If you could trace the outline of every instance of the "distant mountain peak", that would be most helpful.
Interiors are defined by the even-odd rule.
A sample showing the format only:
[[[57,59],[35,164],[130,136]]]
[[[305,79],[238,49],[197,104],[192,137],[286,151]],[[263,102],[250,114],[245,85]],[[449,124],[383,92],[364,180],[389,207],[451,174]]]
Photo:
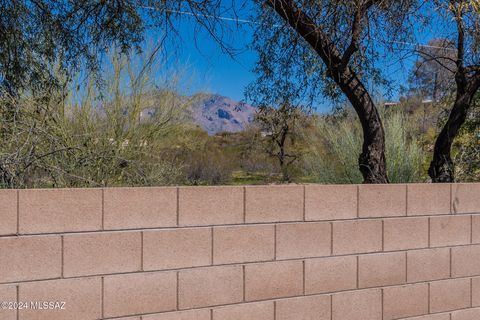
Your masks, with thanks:
[[[256,111],[256,108],[250,105],[230,99],[230,98],[216,94],[206,95],[191,106],[191,111],[194,122],[210,134],[216,134],[222,132],[237,132],[245,130],[248,125],[253,122]]]

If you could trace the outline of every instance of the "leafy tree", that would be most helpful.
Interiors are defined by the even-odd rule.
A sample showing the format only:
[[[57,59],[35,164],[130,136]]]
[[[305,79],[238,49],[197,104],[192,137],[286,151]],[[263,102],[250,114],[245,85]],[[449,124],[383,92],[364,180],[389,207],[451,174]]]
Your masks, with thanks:
[[[386,38],[392,39],[405,37],[408,33],[404,32],[409,26],[409,18],[414,9],[415,1],[357,0],[353,1],[339,0],[334,1],[300,0],[267,0],[261,11],[261,23],[256,35],[256,48],[259,53],[259,61],[256,70],[261,76],[252,88],[257,88],[252,94],[259,96],[266,105],[282,98],[288,98],[292,101],[304,102],[325,93],[329,96],[338,97],[342,95],[352,104],[362,125],[363,143],[358,162],[365,183],[388,183],[385,156],[385,134],[379,113],[372,98],[367,77],[379,82],[382,78],[372,62],[381,46],[377,44]],[[376,33],[376,43],[373,42],[372,33]]]
[[[410,87],[410,94],[418,95],[422,98],[426,98],[431,99],[436,102],[449,95],[453,92],[455,84],[454,77],[456,66],[455,61],[456,53],[455,44],[450,40],[443,38],[436,38],[429,41],[427,46],[421,46],[417,49],[419,57],[415,63],[409,79]]]
[[[254,120],[260,125],[261,132],[265,137],[265,151],[270,157],[275,158],[278,162],[282,176],[282,181],[287,182],[291,182],[291,177],[290,172],[292,164],[299,160],[301,152],[296,145],[301,136],[300,131],[307,123],[307,117],[301,107],[291,105],[287,102],[281,104],[279,108],[267,107],[261,107]]]
[[[480,66],[479,53],[480,35],[479,31],[480,21],[480,13],[476,1],[456,0],[451,0],[447,2],[443,1],[434,1],[437,10],[440,16],[446,20],[447,26],[451,25],[447,22],[453,19],[453,23],[456,28],[455,36],[456,54],[454,61],[455,65],[454,75],[455,85],[455,101],[445,124],[439,134],[435,142],[433,158],[428,171],[433,182],[451,182],[455,181],[454,170],[454,165],[451,154],[453,142],[459,133],[462,126],[466,120],[470,109],[473,103],[474,98],[480,87]],[[434,60],[439,61],[447,57],[442,57]]]

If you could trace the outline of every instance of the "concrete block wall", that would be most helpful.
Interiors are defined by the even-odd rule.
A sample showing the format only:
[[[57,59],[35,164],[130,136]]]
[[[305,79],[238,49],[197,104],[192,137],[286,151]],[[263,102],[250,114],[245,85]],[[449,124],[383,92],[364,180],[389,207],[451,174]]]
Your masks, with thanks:
[[[411,184],[407,185],[308,185],[225,187],[192,187],[30,190],[0,190],[0,302],[10,302],[0,308],[0,320],[91,320],[95,319],[152,320],[465,320],[480,319],[480,184]],[[52,309],[8,308],[31,302],[65,302],[64,310]]]

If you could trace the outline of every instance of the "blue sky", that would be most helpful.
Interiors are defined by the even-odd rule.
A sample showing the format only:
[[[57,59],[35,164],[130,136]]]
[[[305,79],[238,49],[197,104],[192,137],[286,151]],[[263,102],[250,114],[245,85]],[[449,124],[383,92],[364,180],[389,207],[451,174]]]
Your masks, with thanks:
[[[234,43],[236,48],[242,48],[246,50],[233,58],[222,51],[218,43],[204,30],[196,28],[192,17],[182,16],[178,22],[178,30],[180,38],[175,44],[174,52],[175,68],[182,71],[182,77],[183,93],[190,94],[200,92],[217,93],[238,100],[244,99],[244,91],[246,86],[254,80],[256,76],[252,70],[256,60],[256,53],[247,49],[252,37],[254,25],[242,24],[242,29],[236,29],[233,22],[224,22],[228,27],[229,23],[234,31],[230,32],[225,40],[229,43]],[[385,98],[391,100],[398,100],[400,85],[406,85],[406,80],[415,60],[413,56],[400,62],[386,55],[376,60],[376,65],[389,75],[394,84],[393,95]],[[428,28],[418,28],[416,36],[418,43],[426,43],[438,33]],[[153,41],[160,36],[151,31],[147,35],[147,43]],[[319,106],[320,111],[329,111],[330,103]],[[374,93],[378,96],[383,94],[379,89]]]

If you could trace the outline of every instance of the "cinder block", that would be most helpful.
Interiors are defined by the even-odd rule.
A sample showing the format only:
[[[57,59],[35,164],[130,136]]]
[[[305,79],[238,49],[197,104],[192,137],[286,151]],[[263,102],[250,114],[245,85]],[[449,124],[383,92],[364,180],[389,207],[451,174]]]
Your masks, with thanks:
[[[237,303],[243,301],[243,273],[242,266],[221,266],[217,267],[211,267],[183,270],[179,272],[179,305],[180,309],[197,308],[211,306]]]
[[[471,280],[472,282],[472,306],[475,307],[480,307],[480,277],[476,277]]]
[[[359,288],[365,288],[381,286],[402,284],[406,283],[406,252],[395,252],[393,253],[388,253],[364,255],[359,256]]]
[[[0,235],[9,235],[17,233],[17,190],[0,190]]]
[[[59,303],[57,307],[61,308],[64,301],[63,309],[37,310],[31,308],[27,309],[23,309],[19,311],[19,320],[26,320],[34,319],[39,320],[75,320],[79,319],[92,320],[100,319],[102,316],[102,291],[101,278],[80,278],[76,279],[66,279],[47,281],[43,281],[28,283],[21,283],[19,287],[19,301],[50,302]]]
[[[277,259],[287,259],[313,257],[329,256],[331,253],[331,223],[314,222],[312,223],[297,223],[281,224],[277,225],[277,243],[276,247],[277,251],[276,255]]]
[[[357,256],[343,256],[341,257],[333,257],[313,259],[307,259],[305,262],[305,288],[306,294],[333,292],[355,289],[357,282]]]
[[[170,312],[158,314],[150,315],[146,315],[142,316],[142,320],[211,320],[211,313],[210,309],[198,309],[196,310],[192,310],[176,312]]]
[[[470,295],[471,291],[470,284],[470,279],[452,279],[448,280],[438,281],[430,283],[430,312],[433,313],[443,312],[466,308],[470,307]]]
[[[311,296],[296,298],[284,299],[276,301],[276,320],[331,320],[331,296],[325,295],[319,296]]]
[[[213,309],[213,320],[274,320],[274,304],[272,300],[268,302],[250,303],[222,307]]]
[[[428,307],[429,301],[428,284],[413,284],[415,285],[410,285],[395,287],[388,287],[383,289],[383,298],[384,320],[390,320],[410,317],[428,314],[429,312]]]
[[[431,215],[450,214],[450,184],[427,184],[423,183],[421,184],[408,184],[407,187],[408,191],[407,210],[407,215],[411,216],[418,215]]]
[[[480,183],[460,183],[456,184],[452,184],[452,213],[480,213]]]
[[[480,215],[473,215],[472,218],[472,243],[477,244],[475,243],[480,243]]]
[[[416,282],[433,280],[446,279],[450,277],[450,248],[440,248],[438,249],[432,249],[416,250],[407,252],[407,280],[409,283]]]
[[[426,315],[412,318],[408,318],[408,319],[409,320],[451,320],[450,317],[450,313],[441,313],[443,314]],[[407,320],[407,319],[401,319],[403,320]]]
[[[303,294],[303,261],[279,261],[257,264],[250,264],[245,266],[245,297],[246,301],[260,300],[285,297],[297,296]]]
[[[22,237],[8,237],[0,238],[0,282],[9,282],[55,278],[61,276],[61,270],[62,266],[61,257],[61,240],[60,236],[26,236]]]
[[[307,221],[318,220],[329,220],[352,219],[357,217],[357,185],[307,185],[305,188],[305,215]]]
[[[246,222],[270,222],[293,221],[303,221],[304,199],[304,191],[303,186],[298,186],[288,185],[286,186],[252,186],[246,187]]]
[[[474,309],[461,310],[453,312],[452,311],[452,315],[451,320],[476,320],[480,319],[480,308],[476,308]]]
[[[359,185],[359,217],[379,217],[402,216],[406,216],[406,185],[396,185],[392,184],[388,185],[370,185]]]
[[[273,225],[253,225],[251,226],[238,226],[214,227],[214,243],[213,248],[214,264],[220,264],[237,263],[274,260],[275,242],[275,230]]]
[[[0,285],[0,303],[7,303],[6,308],[2,306],[0,309],[0,319],[5,320],[17,320],[17,312],[10,303],[14,303],[17,302],[17,290],[16,285]]]
[[[365,253],[382,251],[382,221],[378,220],[359,220],[355,221],[349,221],[333,222],[333,255]]]
[[[382,320],[382,306],[381,289],[370,289],[368,290],[354,291],[334,294],[332,297],[332,320],[357,320],[361,319],[376,320]]]
[[[141,270],[141,232],[107,232],[105,233],[73,234],[64,236],[64,274],[66,277],[90,275],[137,271]]]
[[[104,229],[124,229],[147,228],[176,226],[177,220],[177,192],[176,188],[164,187],[151,187],[147,188],[108,188],[104,189]]]
[[[452,248],[452,276],[455,277],[476,276],[480,276],[480,245],[476,245],[474,246],[470,246],[456,247]]]
[[[223,187],[216,186],[214,187],[183,187],[179,188],[179,224],[182,226],[198,226],[211,225],[234,224],[242,223],[244,218],[244,191],[242,187]]]
[[[47,233],[77,231],[89,231],[100,230],[102,227],[102,189],[36,189],[34,190],[19,190],[19,230],[21,234],[38,233]]]
[[[430,219],[430,246],[433,247],[455,245],[470,244],[471,238],[471,216],[462,216],[448,215],[450,216],[432,217]]]
[[[391,251],[422,248],[428,248],[429,244],[429,223],[428,218],[395,218],[384,220],[384,251]]]
[[[144,270],[158,270],[210,265],[212,253],[212,232],[211,228],[182,228],[180,229],[161,230],[149,231],[144,231],[143,248]]]
[[[171,311],[176,310],[177,298],[177,279],[175,272],[150,272],[146,273],[139,273],[116,275],[106,276],[104,279],[104,311],[105,317],[114,317],[138,314]]]

